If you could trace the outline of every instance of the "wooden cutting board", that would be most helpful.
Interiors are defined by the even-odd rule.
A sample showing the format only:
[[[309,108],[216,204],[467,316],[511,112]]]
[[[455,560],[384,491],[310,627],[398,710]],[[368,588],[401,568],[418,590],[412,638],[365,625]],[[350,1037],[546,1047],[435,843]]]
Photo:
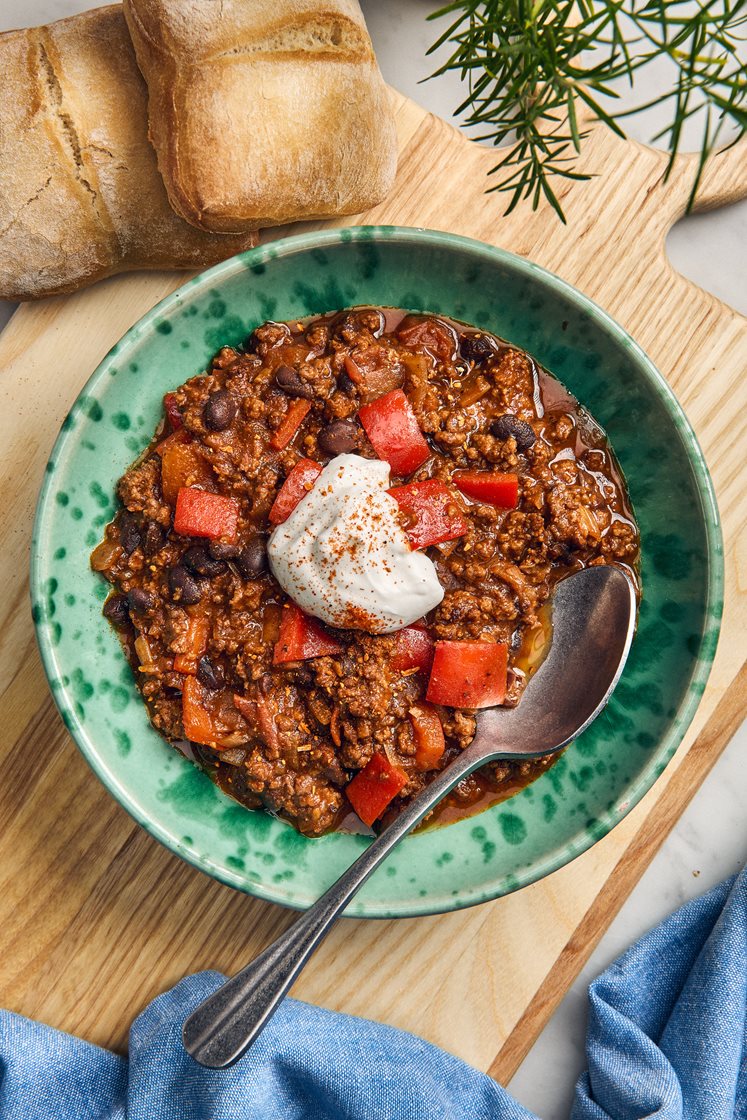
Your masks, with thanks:
[[[405,1027],[507,1081],[734,730],[747,695],[747,488],[744,468],[747,419],[747,320],[673,272],[663,242],[686,203],[694,161],[684,158],[666,184],[664,156],[595,127],[584,149],[584,169],[598,176],[587,183],[567,183],[560,193],[569,224],[562,226],[547,206],[536,213],[522,205],[506,220],[503,198],[483,193],[495,153],[470,143],[452,127],[394,94],[402,152],[397,186],[388,200],[358,221],[423,226],[464,234],[512,250],[558,273],[603,306],[629,330],[668,378],[695,427],[712,472],[721,508],[726,546],[726,605],[720,651],[694,724],[676,757],[648,795],[617,829],[569,866],[512,896],[458,914],[385,922],[343,920],[294,989],[302,999]],[[130,1021],[153,996],[193,971],[211,966],[231,973],[293,921],[290,911],[234,893],[178,860],[137,827],[106,793],[77,752],[55,711],[36,651],[28,605],[27,570],[33,508],[49,450],[66,411],[94,367],[125,329],[184,278],[171,274],[135,274],[104,282],[78,295],[21,307],[0,337],[0,457],[2,461],[0,655],[2,790],[0,794],[0,1004],[105,1045],[123,1049]],[[700,206],[714,206],[747,195],[747,156],[744,146],[714,158],[704,180]]]

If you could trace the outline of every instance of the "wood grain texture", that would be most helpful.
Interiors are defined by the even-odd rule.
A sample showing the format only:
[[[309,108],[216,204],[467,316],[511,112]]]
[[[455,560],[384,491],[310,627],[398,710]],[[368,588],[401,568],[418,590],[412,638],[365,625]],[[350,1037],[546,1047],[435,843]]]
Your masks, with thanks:
[[[495,156],[395,94],[401,157],[397,185],[390,198],[359,221],[427,226],[475,237],[526,256],[568,279],[617,318],[657,363],[679,397],[704,448],[720,502],[726,547],[726,606],[720,651],[695,721],[674,760],[642,802],[612,833],[570,865],[521,892],[471,910],[437,917],[383,922],[343,920],[294,989],[302,999],[402,1026],[460,1055],[500,1079],[509,1077],[724,746],[745,707],[747,636],[747,500],[744,487],[747,320],[671,270],[665,251],[665,234],[684,212],[694,164],[683,158],[665,184],[663,155],[594,128],[584,151],[584,168],[597,176],[586,184],[568,183],[561,193],[569,225],[563,228],[549,209],[519,208],[505,220],[500,197],[484,195],[485,175]],[[234,971],[294,919],[287,910],[231,892],[182,863],[134,825],[89,772],[54,711],[34,644],[28,606],[27,569],[33,507],[47,455],[68,407],[99,359],[135,320],[183,279],[172,273],[110,279],[81,294],[22,307],[0,337],[0,444],[2,455],[0,653],[2,791],[0,795],[0,911],[5,936],[0,971],[0,1003],[104,1045],[124,1048],[130,1019],[157,993],[200,967]],[[706,173],[700,205],[711,207],[747,194],[747,156],[742,146],[715,158]]]

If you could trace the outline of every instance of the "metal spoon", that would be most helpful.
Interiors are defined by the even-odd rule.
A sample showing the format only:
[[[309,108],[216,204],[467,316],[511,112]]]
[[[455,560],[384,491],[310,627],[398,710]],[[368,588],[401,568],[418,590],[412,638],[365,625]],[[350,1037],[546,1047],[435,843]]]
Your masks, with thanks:
[[[636,604],[633,585],[620,569],[600,565],[580,572],[559,582],[552,601],[553,638],[547,657],[528,685],[516,709],[495,708],[479,712],[475,737],[470,746],[414,798],[314,905],[257,958],[200,1004],[183,1024],[183,1046],[197,1062],[211,1069],[226,1068],[238,1060],[261,1032],[309,958],[356,892],[396,845],[462,778],[490,760],[534,758],[560,750],[589,725],[606,703],[625,665],[635,626]]]

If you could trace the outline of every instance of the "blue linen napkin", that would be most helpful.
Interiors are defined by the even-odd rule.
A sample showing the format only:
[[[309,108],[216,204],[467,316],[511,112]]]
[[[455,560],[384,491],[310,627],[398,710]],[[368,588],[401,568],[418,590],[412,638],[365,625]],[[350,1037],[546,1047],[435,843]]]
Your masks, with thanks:
[[[0,1011],[0,1120],[533,1120],[533,1116],[490,1078],[458,1059],[405,1032],[287,999],[248,1055],[229,1071],[205,1071],[187,1056],[180,1043],[180,1027],[187,1013],[222,981],[218,973],[202,973],[186,979],[153,1001],[132,1025],[128,1060],[15,1014]],[[591,985],[587,1053],[589,1067],[578,1082],[571,1120],[747,1120],[747,1072],[745,1026],[747,1002],[747,870],[679,910],[616,961]]]

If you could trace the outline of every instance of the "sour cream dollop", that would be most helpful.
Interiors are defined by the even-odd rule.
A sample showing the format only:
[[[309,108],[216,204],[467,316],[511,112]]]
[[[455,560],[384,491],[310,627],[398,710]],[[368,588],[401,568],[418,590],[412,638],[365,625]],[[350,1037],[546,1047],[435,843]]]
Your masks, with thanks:
[[[373,633],[389,633],[410,624],[441,602],[444,593],[432,562],[423,552],[413,551],[399,519],[397,501],[388,494],[390,468],[386,462],[366,459],[358,455],[340,454],[325,466],[310,492],[300,501],[286,521],[272,531],[268,544],[269,563],[275,579],[302,610],[335,627],[360,629]]]

